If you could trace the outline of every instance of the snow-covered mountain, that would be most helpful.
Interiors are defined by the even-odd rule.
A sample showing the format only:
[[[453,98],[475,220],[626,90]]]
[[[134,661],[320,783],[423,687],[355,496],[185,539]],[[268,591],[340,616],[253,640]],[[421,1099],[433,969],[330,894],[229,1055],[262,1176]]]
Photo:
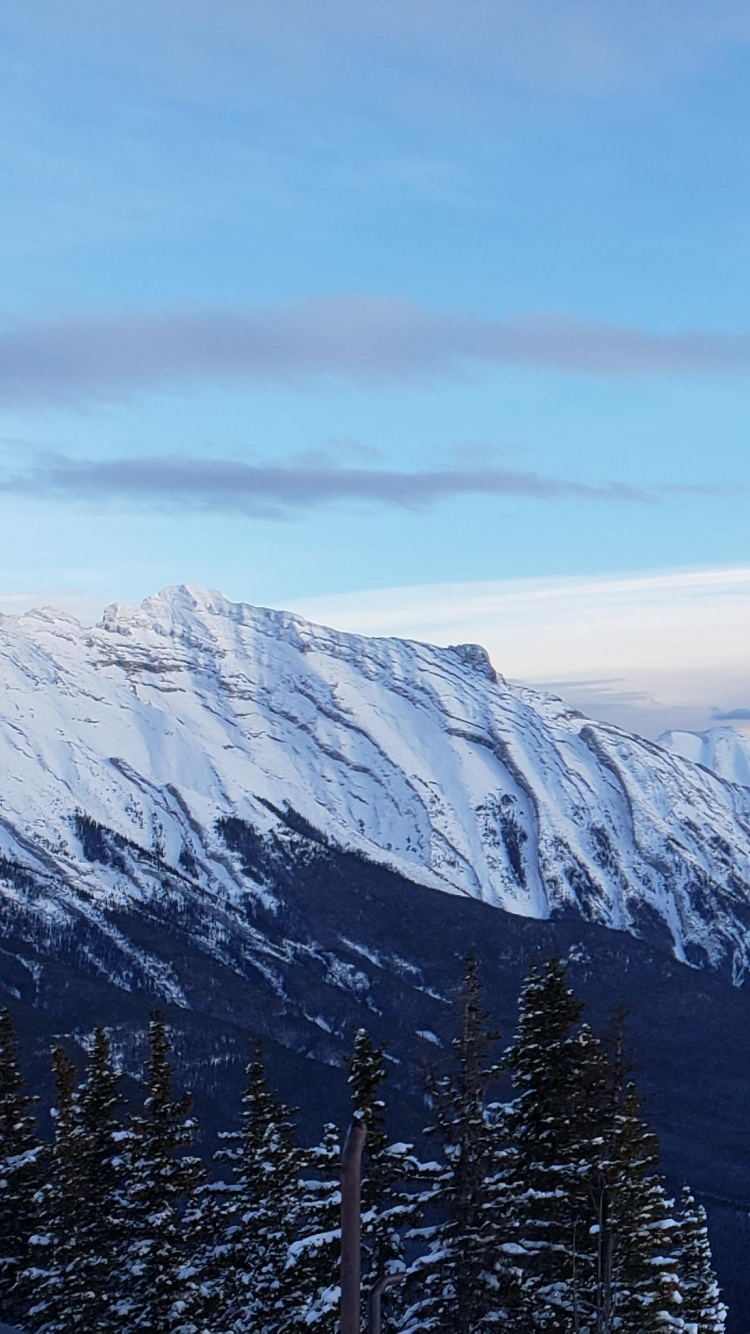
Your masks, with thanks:
[[[703,732],[675,730],[665,732],[658,739],[658,744],[691,761],[701,765],[717,774],[728,782],[750,786],[750,737],[731,727],[715,727]]]
[[[284,613],[233,604],[217,593],[184,586],[164,591],[134,608],[114,604],[94,630],[61,613],[46,610],[0,619],[0,887],[7,913],[22,917],[27,939],[40,930],[69,941],[87,920],[92,964],[115,972],[126,987],[137,973],[178,1004],[184,1002],[184,986],[165,960],[155,961],[127,923],[150,902],[213,904],[211,925],[196,926],[202,949],[228,959],[240,947],[271,969],[256,914],[275,912],[279,863],[325,855],[327,845],[389,867],[405,879],[534,918],[571,915],[643,936],[672,950],[678,959],[729,970],[741,982],[750,957],[750,792],[668,749],[581,716],[555,698],[505,683],[477,645],[448,648],[341,634]],[[98,957],[105,939],[112,957]]]

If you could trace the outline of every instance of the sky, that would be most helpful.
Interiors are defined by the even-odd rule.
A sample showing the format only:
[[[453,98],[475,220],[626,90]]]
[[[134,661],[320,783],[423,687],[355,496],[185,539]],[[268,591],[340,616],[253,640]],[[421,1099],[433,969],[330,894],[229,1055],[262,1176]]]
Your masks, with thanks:
[[[351,630],[487,644],[499,672],[556,690],[585,710],[653,736],[670,726],[750,725],[750,554],[748,550],[750,323],[746,297],[750,228],[750,8],[738,0],[384,0],[276,0],[3,0],[0,28],[0,611],[53,602],[91,621],[109,601],[135,601],[171,583],[207,584],[240,601],[290,608]]]

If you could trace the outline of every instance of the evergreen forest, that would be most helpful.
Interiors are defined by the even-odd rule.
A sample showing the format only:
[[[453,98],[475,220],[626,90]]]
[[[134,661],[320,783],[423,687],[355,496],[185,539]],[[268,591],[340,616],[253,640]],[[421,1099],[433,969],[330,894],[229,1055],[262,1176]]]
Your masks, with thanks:
[[[431,1073],[423,1092],[424,1134],[414,1146],[392,1138],[387,1091],[388,1054],[362,1028],[355,1033],[347,1071],[353,1114],[367,1128],[362,1191],[363,1293],[388,1274],[382,1325],[387,1334],[637,1334],[722,1334],[726,1318],[712,1264],[705,1212],[686,1184],[677,1200],[670,1199],[658,1167],[658,1142],[646,1123],[627,1061],[623,1017],[615,1015],[606,1034],[592,1031],[557,959],[533,967],[520,993],[517,1029],[504,1044],[486,1011],[476,965],[469,959],[462,993],[455,998],[453,1047]],[[0,1016],[0,1318],[33,1334],[337,1334],[340,1227],[339,1161],[344,1127],[326,1124],[316,1145],[300,1144],[294,1111],[280,1101],[269,1082],[259,1044],[250,1055],[245,1096],[209,1163],[195,1152],[197,1125],[190,1096],[176,1087],[168,1027],[159,1013],[152,1015],[138,1105],[125,1106],[122,1073],[105,1028],[93,1031],[82,1071],[61,1043],[51,1050],[55,1095],[50,1126],[41,1124],[36,1094],[26,1084],[11,1012]]]

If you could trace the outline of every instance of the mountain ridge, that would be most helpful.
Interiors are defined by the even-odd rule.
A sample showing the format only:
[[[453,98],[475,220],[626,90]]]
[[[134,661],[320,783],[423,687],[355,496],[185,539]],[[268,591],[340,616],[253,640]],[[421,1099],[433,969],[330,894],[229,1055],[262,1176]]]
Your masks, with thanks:
[[[592,722],[554,697],[505,682],[479,645],[438,648],[415,641],[346,635],[284,612],[237,604],[212,591],[182,584],[132,606],[112,604],[97,627],[85,628],[67,614],[46,610],[0,620],[0,759],[5,777],[0,802],[0,857],[19,868],[16,874],[56,878],[92,906],[136,902],[158,891],[153,865],[163,862],[175,876],[192,877],[237,915],[248,897],[273,901],[273,886],[242,872],[217,823],[226,817],[242,819],[262,839],[286,838],[285,811],[338,846],[388,866],[409,881],[481,899],[513,913],[539,918],[572,914],[658,942],[682,961],[729,970],[740,983],[750,960],[750,792],[659,746],[607,724]],[[94,824],[112,832],[105,860],[90,857]],[[47,911],[64,911],[64,894],[53,892]]]

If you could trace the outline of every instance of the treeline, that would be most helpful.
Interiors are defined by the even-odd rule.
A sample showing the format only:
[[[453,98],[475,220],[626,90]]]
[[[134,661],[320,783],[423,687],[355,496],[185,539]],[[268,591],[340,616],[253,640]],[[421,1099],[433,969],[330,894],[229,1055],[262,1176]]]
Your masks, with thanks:
[[[720,1334],[726,1321],[712,1265],[704,1212],[687,1188],[676,1212],[657,1171],[658,1143],[645,1124],[623,1055],[621,1024],[603,1039],[582,1021],[582,1006],[567,984],[564,967],[556,960],[532,971],[521,992],[517,1033],[504,1053],[485,1009],[474,963],[469,961],[450,1059],[426,1089],[428,1155],[389,1138],[385,1094],[386,1054],[360,1029],[348,1068],[353,1111],[368,1128],[362,1190],[364,1289],[386,1272],[400,1278],[388,1291],[384,1327],[397,1334],[649,1334],[653,1331]],[[293,1114],[269,1089],[259,1047],[247,1071],[247,1086],[237,1128],[223,1134],[212,1172],[190,1151],[196,1130],[189,1097],[175,1092],[167,1027],[157,1014],[151,1018],[141,1106],[125,1114],[118,1073],[104,1029],[95,1030],[82,1077],[60,1045],[52,1053],[56,1092],[51,1142],[37,1139],[34,1097],[24,1088],[11,1016],[0,1018],[0,1316],[35,1334],[331,1334],[337,1330],[340,1195],[338,1189],[339,1129],[329,1124],[314,1148],[299,1147]],[[502,1072],[513,1081],[511,1101],[492,1101]]]

